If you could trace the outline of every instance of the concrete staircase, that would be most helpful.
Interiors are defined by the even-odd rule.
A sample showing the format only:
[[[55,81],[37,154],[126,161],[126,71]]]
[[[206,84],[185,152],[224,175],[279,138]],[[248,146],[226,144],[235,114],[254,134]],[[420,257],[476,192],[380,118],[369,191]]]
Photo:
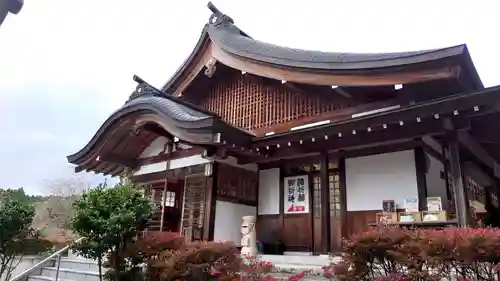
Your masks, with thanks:
[[[285,280],[289,277],[306,270],[312,270],[303,280],[328,280],[322,276],[323,272],[322,267],[328,265],[332,261],[340,261],[340,257],[330,257],[326,255],[317,256],[307,255],[260,255],[261,260],[273,263],[277,269],[271,275],[281,280]]]
[[[291,255],[261,255],[260,260],[271,262],[276,266],[276,270],[271,275],[281,280],[285,280],[289,277],[305,270],[312,270],[310,274],[303,279],[312,281],[327,280],[322,275],[323,272],[322,267],[329,264],[332,258],[328,256],[313,256]],[[87,259],[70,254],[68,258],[61,258],[58,281],[99,281],[98,270],[98,266],[96,261]],[[57,265],[55,260],[28,276],[28,281],[55,281]]]
[[[60,262],[58,281],[99,281],[98,266],[96,261],[86,259],[79,257],[77,258],[71,257],[67,258],[61,258],[61,264]],[[57,265],[55,261],[49,266],[43,267],[38,271],[28,277],[28,281],[54,281],[57,273]]]

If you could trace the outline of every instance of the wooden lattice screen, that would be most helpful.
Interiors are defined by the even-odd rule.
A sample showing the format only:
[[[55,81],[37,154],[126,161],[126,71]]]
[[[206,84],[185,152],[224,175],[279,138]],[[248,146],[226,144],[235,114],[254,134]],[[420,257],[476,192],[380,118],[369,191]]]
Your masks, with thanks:
[[[182,211],[181,231],[188,241],[201,239],[201,231],[204,225],[205,207],[205,194],[207,182],[207,178],[203,176],[196,176],[194,177],[186,177],[184,189],[184,197]]]
[[[201,101],[201,106],[210,111],[214,112],[229,123],[238,127],[250,130],[269,127],[277,124],[281,124],[306,117],[319,115],[323,113],[330,112],[352,106],[359,102],[354,99],[350,100],[342,97],[334,93],[327,87],[324,89],[313,92],[303,93],[295,92],[290,88],[285,85],[278,84],[270,86],[264,84],[262,78],[253,76],[247,74],[243,75],[239,74],[232,77],[215,85]]]
[[[238,168],[232,166],[220,164],[218,170],[218,180],[217,195],[221,197],[227,198],[231,198],[239,200],[248,202],[249,203],[256,204],[257,200],[257,190],[258,186],[257,181],[257,176],[256,172],[248,171],[244,169]]]

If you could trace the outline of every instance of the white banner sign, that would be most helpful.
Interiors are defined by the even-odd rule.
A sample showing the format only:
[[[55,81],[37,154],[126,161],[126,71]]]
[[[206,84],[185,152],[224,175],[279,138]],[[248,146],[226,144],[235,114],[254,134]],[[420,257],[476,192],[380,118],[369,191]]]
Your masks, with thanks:
[[[284,179],[285,189],[285,195],[284,214],[292,214],[309,213],[309,190],[308,175],[303,175],[301,176],[287,177]]]

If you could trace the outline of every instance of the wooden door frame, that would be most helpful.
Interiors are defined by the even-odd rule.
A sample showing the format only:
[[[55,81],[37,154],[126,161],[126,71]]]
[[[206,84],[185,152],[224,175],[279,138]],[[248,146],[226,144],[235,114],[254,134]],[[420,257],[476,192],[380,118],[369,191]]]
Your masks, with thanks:
[[[283,241],[283,234],[284,224],[285,218],[289,217],[298,216],[303,216],[307,214],[309,227],[313,227],[312,204],[312,189],[311,172],[301,172],[297,173],[291,173],[285,174],[284,172],[281,176],[281,179],[283,188],[280,195],[283,202],[282,211],[283,215],[282,238]],[[284,179],[288,177],[295,177],[297,176],[307,176],[308,180],[308,196],[309,212],[305,214],[286,214],[284,209],[286,189]],[[311,229],[309,245],[306,246],[311,250],[313,250],[314,244],[313,236],[312,238],[313,233],[312,229]],[[303,246],[301,245],[292,245],[295,246]],[[287,246],[285,243],[285,248]]]
[[[327,164],[321,167],[327,167],[326,169],[320,169],[319,171],[284,174],[282,178],[296,176],[308,176],[309,186],[308,185],[309,191],[309,224],[311,228],[310,241],[310,245],[311,251],[314,255],[319,254],[326,254],[332,252],[332,250],[337,251],[341,249],[333,249],[332,246],[333,241],[331,225],[330,198],[330,187],[329,176],[333,173],[337,173],[339,176],[340,192],[340,200],[341,208],[339,215],[341,231],[344,229],[344,223],[342,219],[342,209],[345,208],[345,200],[343,200],[342,189],[343,182],[345,182],[345,173],[342,173],[341,158],[338,158],[339,163],[339,167],[335,168],[329,169]],[[321,234],[321,245],[319,250],[315,249],[316,240],[315,242],[314,221],[315,220],[314,213],[315,208],[313,180],[315,176],[320,176],[320,191],[321,219],[322,223]],[[285,188],[281,194],[284,199],[285,192]],[[332,158],[327,158],[328,160]]]
[[[321,203],[322,236],[322,246],[320,252],[312,252],[315,254],[326,254],[331,252],[341,250],[333,248],[333,233],[331,223],[332,218],[330,208],[331,204],[330,199],[330,175],[334,174],[338,174],[340,188],[339,192],[341,209],[339,212],[341,232],[344,228],[344,223],[342,219],[343,208],[345,208],[345,201],[343,198],[343,194],[342,187],[345,182],[345,173],[341,172],[346,169],[341,168],[346,165],[341,163],[345,161],[341,157],[325,157],[326,161],[322,162],[326,164],[321,166],[326,168],[310,173],[311,180],[314,176],[320,176]],[[328,169],[329,159],[336,158],[339,164],[337,168]],[[314,199],[311,204],[311,208],[314,209]],[[310,192],[313,193],[312,187]],[[315,236],[313,232],[313,240]],[[311,188],[312,186],[312,179],[311,181]],[[315,242],[313,241],[313,247]]]

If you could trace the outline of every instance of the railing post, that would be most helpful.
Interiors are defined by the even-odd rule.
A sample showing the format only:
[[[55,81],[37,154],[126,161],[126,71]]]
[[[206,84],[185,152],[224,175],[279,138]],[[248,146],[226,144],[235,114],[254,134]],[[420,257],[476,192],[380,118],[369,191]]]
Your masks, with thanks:
[[[56,272],[55,281],[58,281],[59,274],[60,270],[60,266],[61,258],[62,253],[60,253],[57,255],[56,262],[57,263]]]

